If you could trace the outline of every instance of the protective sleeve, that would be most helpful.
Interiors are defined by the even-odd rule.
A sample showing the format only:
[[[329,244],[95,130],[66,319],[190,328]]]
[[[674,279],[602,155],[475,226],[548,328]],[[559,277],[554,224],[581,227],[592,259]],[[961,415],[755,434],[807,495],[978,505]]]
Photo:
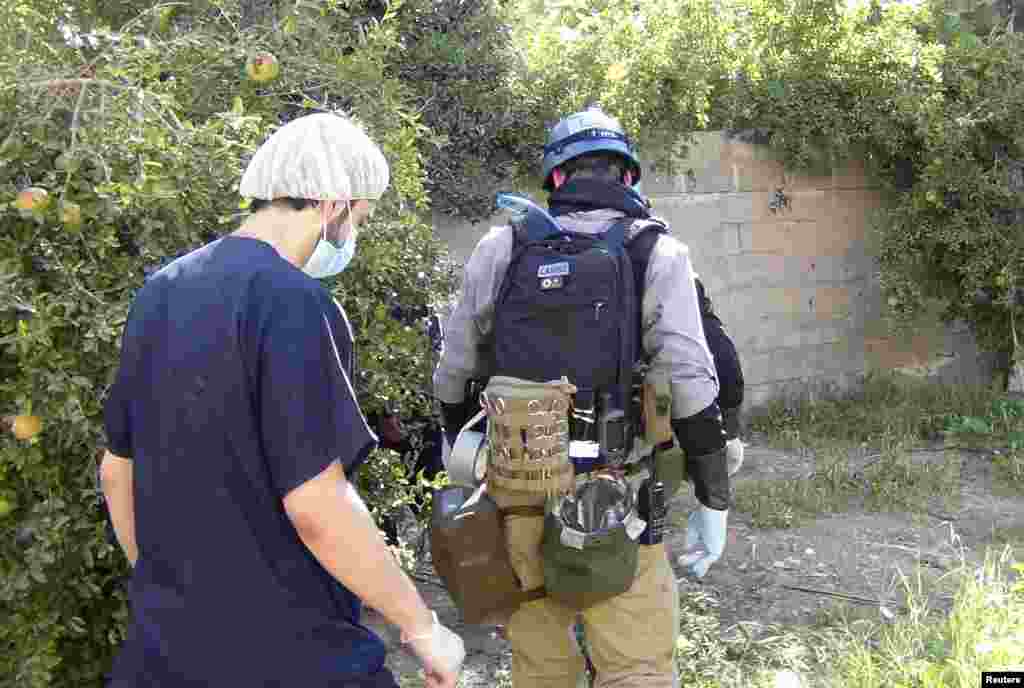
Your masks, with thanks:
[[[264,326],[260,343],[259,409],[262,444],[275,487],[282,498],[295,488],[318,475],[334,460],[340,461],[348,475],[364,461],[377,442],[360,409],[344,362],[350,358],[350,343],[346,333],[335,330],[326,311],[324,299],[310,289],[294,288],[280,290],[275,295],[276,302]]]
[[[722,416],[716,402],[712,404],[696,415],[683,419],[673,419],[672,426],[678,442],[686,456],[686,474],[693,483],[696,497],[702,504],[712,509],[723,510],[728,508],[730,495],[729,482],[725,452],[725,434],[723,430]]]
[[[744,392],[744,379],[740,359],[734,343],[729,336],[719,318],[714,315],[706,315],[703,319],[703,326],[706,339],[714,359],[719,385],[719,395],[717,401],[723,412],[727,409],[734,409],[742,405]]]
[[[445,337],[441,356],[433,377],[435,396],[445,404],[459,404],[464,400],[467,381],[479,374],[482,364],[480,346],[493,328],[494,306],[502,280],[510,262],[514,234],[509,226],[491,229],[478,243],[465,267],[459,299],[445,327]]]

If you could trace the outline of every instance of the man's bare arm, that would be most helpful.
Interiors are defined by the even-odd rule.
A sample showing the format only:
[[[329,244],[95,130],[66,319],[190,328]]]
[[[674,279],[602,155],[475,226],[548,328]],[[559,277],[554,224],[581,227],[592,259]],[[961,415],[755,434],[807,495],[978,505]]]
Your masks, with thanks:
[[[420,635],[432,627],[433,617],[411,580],[402,571],[373,521],[370,513],[352,485],[347,481],[340,463],[334,462],[319,475],[291,491],[284,499],[285,510],[303,542],[327,571],[353,593],[408,635]]]
[[[131,565],[134,566],[138,557],[138,550],[135,535],[135,526],[133,496],[133,462],[129,459],[117,456],[107,451],[103,457],[100,468],[101,484],[117,539]]]

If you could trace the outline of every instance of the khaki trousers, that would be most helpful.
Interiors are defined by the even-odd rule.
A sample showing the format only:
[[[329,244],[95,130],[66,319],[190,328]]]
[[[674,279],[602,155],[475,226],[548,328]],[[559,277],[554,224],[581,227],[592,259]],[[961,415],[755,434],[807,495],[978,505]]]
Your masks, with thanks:
[[[640,546],[637,576],[629,591],[581,611],[589,654],[596,670],[595,688],[674,688],[674,651],[679,629],[679,605],[678,590],[665,545]],[[514,688],[575,688],[585,669],[584,659],[578,648],[573,630],[578,611],[548,598],[523,604],[510,618],[505,631],[512,647],[512,676]],[[540,547],[543,531],[543,517],[508,515],[505,520],[511,563],[525,589],[533,589],[544,584]],[[525,504],[534,500],[520,494],[491,491],[500,507]]]

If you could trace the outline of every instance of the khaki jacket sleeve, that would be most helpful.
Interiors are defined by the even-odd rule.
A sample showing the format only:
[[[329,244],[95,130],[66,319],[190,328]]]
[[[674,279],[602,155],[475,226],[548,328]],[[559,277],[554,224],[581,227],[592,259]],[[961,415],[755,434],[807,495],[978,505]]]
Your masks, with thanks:
[[[672,415],[674,419],[686,418],[697,414],[715,401],[719,387],[712,355],[706,341],[699,309],[692,267],[687,246],[673,237],[664,235],[655,243],[648,265],[643,303],[643,348],[652,358],[652,372],[662,373],[670,380],[672,393]]]
[[[510,227],[505,226],[491,229],[478,243],[464,269],[462,286],[457,303],[445,327],[445,340],[439,363],[433,377],[435,396],[444,403],[455,404],[464,401],[466,382],[481,373],[480,344],[493,328],[494,305],[505,273],[510,263],[513,235]]]

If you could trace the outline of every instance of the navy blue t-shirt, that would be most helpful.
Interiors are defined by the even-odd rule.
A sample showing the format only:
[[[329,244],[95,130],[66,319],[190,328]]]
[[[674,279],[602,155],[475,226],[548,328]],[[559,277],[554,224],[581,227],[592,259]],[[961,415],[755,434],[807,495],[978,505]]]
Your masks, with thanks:
[[[178,259],[151,277],[135,298],[124,333],[121,364],[105,408],[110,452],[133,460],[135,525],[139,556],[131,581],[131,620],[127,639],[113,666],[112,687],[233,687],[330,688],[396,685],[384,665],[385,648],[379,637],[359,623],[360,601],[324,570],[300,540],[283,507],[283,497],[339,459],[350,476],[376,444],[352,390],[352,337],[343,311],[320,284],[282,258],[268,243],[229,235]]]

